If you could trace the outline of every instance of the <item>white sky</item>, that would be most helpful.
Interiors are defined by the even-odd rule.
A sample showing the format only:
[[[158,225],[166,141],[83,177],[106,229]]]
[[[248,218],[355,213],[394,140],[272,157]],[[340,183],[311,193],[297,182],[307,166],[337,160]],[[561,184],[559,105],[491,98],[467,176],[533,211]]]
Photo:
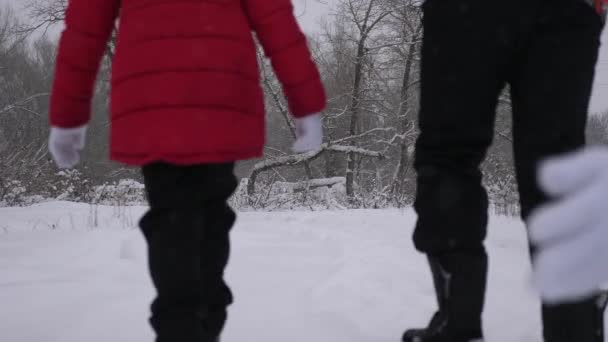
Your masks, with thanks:
[[[604,45],[601,52],[599,64],[597,68],[597,73],[596,82],[591,107],[591,112],[598,112],[608,110],[608,28],[604,33],[602,41]],[[296,13],[303,27],[308,32],[314,32],[321,16],[326,13],[328,8],[326,4],[333,0],[293,0],[296,7]],[[0,0],[0,5],[9,4],[17,5],[25,2],[25,0]]]

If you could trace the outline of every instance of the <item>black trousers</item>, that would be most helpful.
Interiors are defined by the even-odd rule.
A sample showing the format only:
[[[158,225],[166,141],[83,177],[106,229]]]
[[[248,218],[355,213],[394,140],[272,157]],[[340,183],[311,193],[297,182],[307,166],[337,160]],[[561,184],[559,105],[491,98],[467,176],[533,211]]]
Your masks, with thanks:
[[[536,169],[540,161],[547,157],[583,147],[588,108],[603,25],[602,19],[585,0],[427,0],[424,5],[424,41],[422,55],[422,77],[420,127],[421,133],[417,142],[415,164],[418,175],[417,195],[415,208],[419,216],[414,236],[416,248],[432,256],[444,257],[454,255],[476,256],[482,277],[471,277],[478,280],[465,286],[463,303],[468,303],[469,322],[479,322],[483,305],[485,286],[485,251],[483,246],[488,222],[488,197],[483,187],[480,166],[493,139],[495,114],[499,96],[506,85],[510,85],[513,107],[514,153],[523,217],[527,218],[531,211],[547,200],[536,181]],[[592,341],[589,332],[592,303],[588,302],[544,309],[545,341]]]
[[[152,305],[151,323],[157,335],[157,342],[215,342],[224,327],[227,315],[226,309],[233,301],[231,292],[224,280],[224,270],[227,264],[230,250],[229,233],[237,217],[226,202],[237,187],[237,181],[233,173],[234,164],[180,166],[158,163],[142,167],[150,208],[139,224],[148,243],[150,273],[158,294]]]

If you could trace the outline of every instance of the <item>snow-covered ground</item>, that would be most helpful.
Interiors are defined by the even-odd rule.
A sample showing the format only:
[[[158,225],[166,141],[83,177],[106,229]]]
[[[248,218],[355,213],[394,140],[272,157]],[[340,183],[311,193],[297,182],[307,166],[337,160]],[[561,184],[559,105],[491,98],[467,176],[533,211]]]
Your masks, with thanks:
[[[415,218],[411,210],[347,211],[262,213],[241,213],[233,234],[233,254],[228,272],[237,300],[230,313],[230,319],[223,342],[251,341],[256,342],[397,342],[405,328],[425,325],[435,307],[432,286],[424,258],[415,252],[410,239]],[[0,340],[8,342],[152,342],[153,336],[147,324],[148,308],[153,292],[147,273],[144,241],[135,226],[145,207],[115,208],[60,202],[53,202],[25,208],[0,208]],[[491,342],[540,341],[538,302],[529,284],[529,266],[523,225],[518,220],[493,217],[488,244],[491,256],[491,273],[485,318],[487,339]]]

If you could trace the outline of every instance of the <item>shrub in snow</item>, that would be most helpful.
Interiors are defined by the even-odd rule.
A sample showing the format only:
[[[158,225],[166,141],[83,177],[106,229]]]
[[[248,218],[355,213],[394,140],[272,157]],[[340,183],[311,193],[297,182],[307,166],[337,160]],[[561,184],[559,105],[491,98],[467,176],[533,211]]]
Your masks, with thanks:
[[[105,184],[101,186],[94,187],[89,194],[88,202],[96,204],[120,206],[141,205],[146,202],[144,185],[132,179],[127,179],[111,184]]]
[[[254,193],[250,194],[248,179],[243,179],[231,200],[231,205],[237,210],[281,210],[302,209],[313,210],[336,209],[402,207],[411,205],[415,191],[413,180],[403,183],[409,187],[401,191],[404,195],[396,198],[388,187],[383,187],[380,176],[362,186],[355,185],[355,197],[349,198],[346,194],[346,179],[342,177],[327,178],[290,182],[285,180],[280,174],[269,172],[258,177]],[[130,205],[147,205],[144,185],[132,179],[125,179],[112,183],[95,186],[78,170],[64,170],[51,175],[48,180],[36,179],[38,183],[45,183],[45,187],[35,186],[31,181],[25,182],[13,179],[5,180],[0,179],[0,206],[13,206],[34,204],[48,198],[62,200],[84,202],[94,205],[109,205],[118,208],[117,216],[124,220],[124,226],[134,226],[134,220],[127,211]],[[484,184],[487,188],[493,214],[513,216],[519,214],[519,208],[516,183],[514,177],[496,173],[485,173]],[[92,221],[96,222],[96,215],[91,215]]]
[[[0,183],[0,206],[14,206],[23,205],[26,201],[26,195],[27,190],[25,186],[23,186],[22,182],[17,180],[8,180]]]
[[[491,209],[495,215],[514,216],[519,215],[520,210],[519,203],[519,199],[515,177],[509,175],[505,177],[486,177],[484,184],[487,191]]]
[[[273,182],[267,183],[259,182],[256,191],[253,195],[248,195],[247,191],[248,179],[243,179],[237,191],[231,200],[233,207],[241,209],[249,209],[253,210],[258,209],[273,210],[304,209],[335,209],[346,208],[347,205],[345,187],[346,181],[344,177],[335,177],[337,178],[320,179],[298,182]]]
[[[51,184],[51,196],[58,200],[73,201],[77,202],[86,200],[86,196],[89,191],[89,181],[85,179],[80,171],[75,169],[70,170],[62,170],[57,173],[55,181]]]

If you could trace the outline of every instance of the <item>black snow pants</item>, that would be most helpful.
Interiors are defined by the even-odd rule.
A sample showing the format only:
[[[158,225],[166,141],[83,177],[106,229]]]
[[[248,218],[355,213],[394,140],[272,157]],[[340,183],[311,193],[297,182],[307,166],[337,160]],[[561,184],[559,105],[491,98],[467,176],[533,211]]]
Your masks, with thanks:
[[[227,317],[227,308],[232,302],[232,294],[224,280],[224,270],[228,261],[230,245],[229,234],[237,216],[226,202],[237,187],[233,164],[214,164],[191,166],[179,166],[157,163],[143,167],[143,171],[150,209],[141,221],[140,225],[148,244],[150,273],[158,295],[152,305],[151,323],[157,335],[157,342],[217,342]]]
[[[513,113],[513,147],[523,218],[527,218],[531,211],[547,200],[536,181],[536,169],[540,161],[547,157],[577,149],[584,145],[586,120],[603,24],[601,16],[584,0],[427,0],[424,5],[424,41],[422,55],[420,134],[416,148],[415,168],[418,174],[417,194],[415,208],[419,216],[414,236],[416,248],[434,259],[449,261],[453,279],[452,306],[454,330],[481,331],[481,315],[483,310],[487,273],[487,256],[483,245],[488,221],[488,197],[483,187],[480,166],[493,139],[495,116],[499,96],[507,84],[511,88]],[[543,306],[544,337],[546,342],[597,342],[596,328],[600,320],[594,299],[558,306]]]

